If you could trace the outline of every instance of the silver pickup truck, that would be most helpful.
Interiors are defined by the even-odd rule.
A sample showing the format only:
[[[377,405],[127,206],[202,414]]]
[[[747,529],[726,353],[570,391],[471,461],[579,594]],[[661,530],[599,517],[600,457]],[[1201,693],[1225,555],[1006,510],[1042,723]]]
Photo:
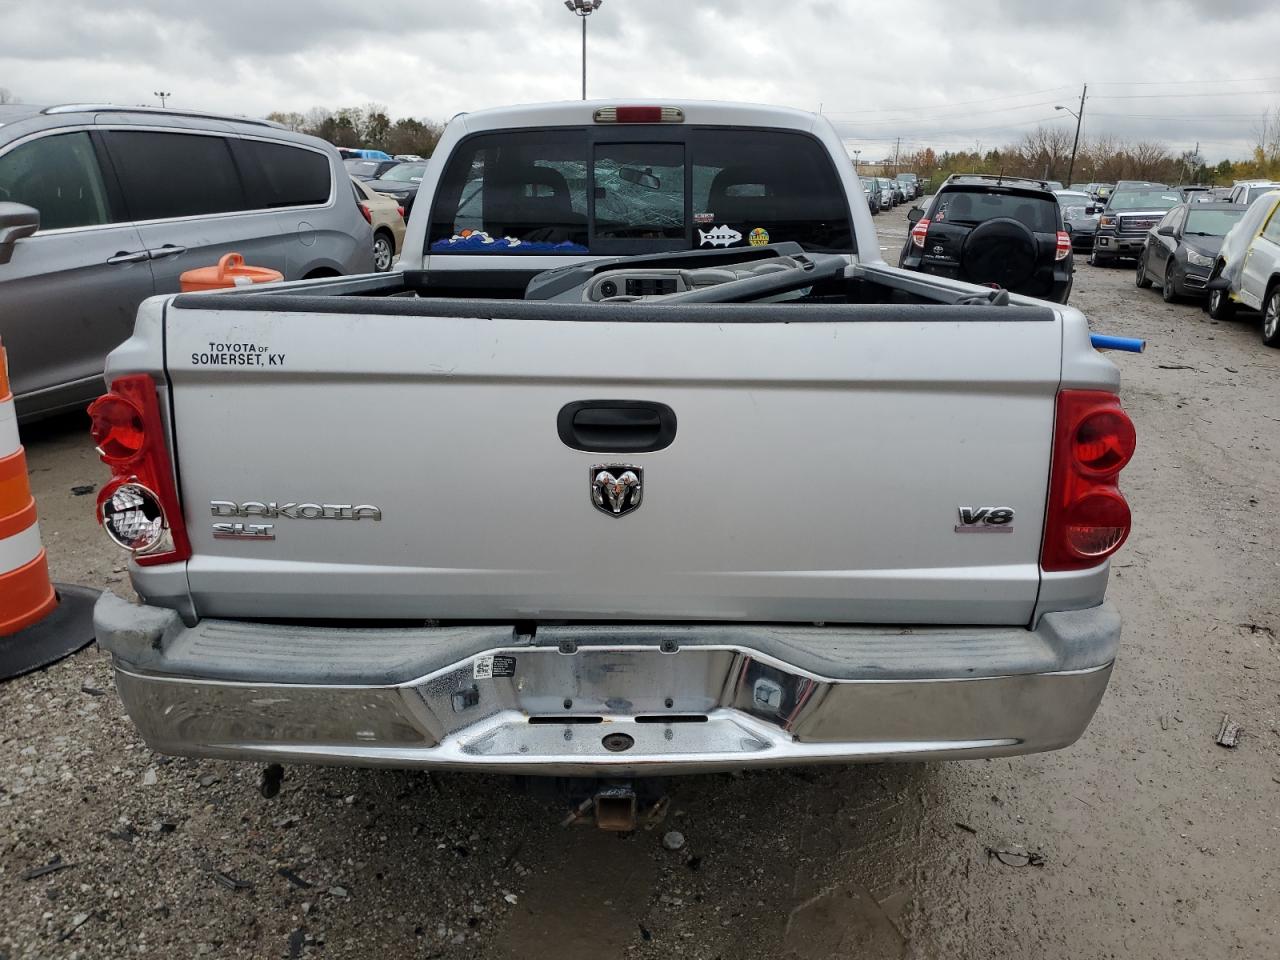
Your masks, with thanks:
[[[886,266],[859,184],[836,131],[822,118],[789,110],[720,104],[567,104],[464,115],[451,123],[423,182],[398,273],[153,298],[142,306],[134,335],[109,358],[110,391],[92,406],[94,438],[113,475],[97,504],[105,531],[127,551],[140,606],[106,593],[96,608],[97,641],[114,656],[119,694],[148,743],[159,752],[240,759],[618,777],[818,762],[991,757],[1062,748],[1081,736],[1104,692],[1117,650],[1120,617],[1104,600],[1109,560],[1131,527],[1116,478],[1134,451],[1134,429],[1117,400],[1118,370],[1093,349],[1080,311]]]

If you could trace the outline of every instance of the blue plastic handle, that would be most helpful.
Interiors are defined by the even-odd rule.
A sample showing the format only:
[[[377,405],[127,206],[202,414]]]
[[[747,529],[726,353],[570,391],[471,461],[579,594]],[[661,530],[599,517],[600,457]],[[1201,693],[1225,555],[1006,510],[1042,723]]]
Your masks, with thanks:
[[[1143,353],[1147,342],[1140,339],[1114,336],[1095,333],[1091,335],[1091,342],[1094,348],[1100,350],[1118,350],[1137,353]]]

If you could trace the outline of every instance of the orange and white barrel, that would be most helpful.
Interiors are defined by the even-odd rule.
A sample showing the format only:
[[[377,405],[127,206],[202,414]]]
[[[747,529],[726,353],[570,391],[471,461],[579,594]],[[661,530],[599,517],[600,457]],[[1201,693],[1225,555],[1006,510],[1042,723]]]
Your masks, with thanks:
[[[57,606],[58,598],[50,579],[46,553],[42,545],[36,514],[36,505],[30,489],[25,453],[19,439],[14,399],[9,385],[7,362],[4,347],[0,343],[0,637],[9,636],[45,618]]]

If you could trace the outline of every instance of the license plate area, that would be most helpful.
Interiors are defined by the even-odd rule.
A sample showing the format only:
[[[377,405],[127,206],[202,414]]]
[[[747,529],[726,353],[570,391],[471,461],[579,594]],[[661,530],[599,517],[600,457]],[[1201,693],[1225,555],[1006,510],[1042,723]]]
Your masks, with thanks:
[[[768,749],[776,739],[790,740],[789,730],[805,705],[826,684],[746,651],[714,647],[664,648],[656,645],[619,648],[580,647],[567,652],[544,646],[489,651],[402,689],[407,702],[438,742],[450,741],[463,753],[484,757],[582,755],[653,756],[754,753]]]
[[[752,725],[740,721],[723,710],[699,723],[639,723],[631,717],[605,717],[596,724],[531,722],[518,714],[507,720],[496,718],[496,724],[473,737],[462,737],[460,747],[465,754],[486,758],[519,757],[532,759],[562,757],[656,757],[752,754],[768,749],[773,742]]]

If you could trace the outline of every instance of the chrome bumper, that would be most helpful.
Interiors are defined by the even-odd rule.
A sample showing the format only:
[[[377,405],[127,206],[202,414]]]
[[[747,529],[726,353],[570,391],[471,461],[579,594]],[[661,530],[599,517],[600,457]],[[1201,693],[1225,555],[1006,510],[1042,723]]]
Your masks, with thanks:
[[[491,643],[497,627],[401,630],[316,629],[210,620],[185,629],[169,611],[134,607],[106,594],[96,613],[99,643],[114,654],[119,695],[150,747],[163,753],[251,760],[470,770],[544,775],[625,777],[826,762],[994,757],[1069,746],[1083,733],[1105,690],[1118,640],[1119,619],[1110,607],[1045,616],[1039,629],[869,630],[736,626],[547,627],[528,637],[505,630],[506,644]],[[449,660],[423,672],[420,663],[434,657]]]
[[[1141,251],[1145,245],[1145,234],[1135,235],[1119,235],[1098,233],[1095,238],[1095,247],[1113,252],[1125,254]]]

